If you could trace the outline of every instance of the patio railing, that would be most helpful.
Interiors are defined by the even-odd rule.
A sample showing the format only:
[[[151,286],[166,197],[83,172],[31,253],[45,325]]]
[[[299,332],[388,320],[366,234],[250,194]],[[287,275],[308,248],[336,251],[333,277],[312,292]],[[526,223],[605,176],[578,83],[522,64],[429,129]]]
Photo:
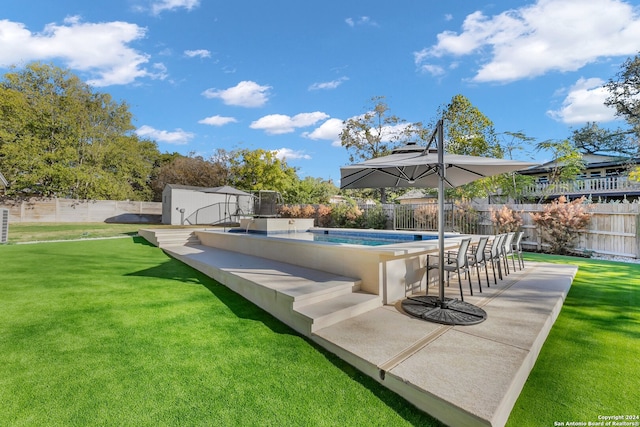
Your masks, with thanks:
[[[530,196],[541,195],[571,195],[575,194],[594,195],[605,193],[609,194],[613,192],[622,194],[632,191],[640,191],[640,182],[636,181],[631,181],[626,177],[606,177],[602,178],[588,178],[564,182],[546,183],[536,183],[524,189],[523,194]]]

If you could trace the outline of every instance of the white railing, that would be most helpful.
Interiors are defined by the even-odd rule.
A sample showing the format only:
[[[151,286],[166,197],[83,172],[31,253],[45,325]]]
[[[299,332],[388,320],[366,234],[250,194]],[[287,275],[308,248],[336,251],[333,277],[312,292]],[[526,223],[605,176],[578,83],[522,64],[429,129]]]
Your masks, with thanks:
[[[636,181],[631,181],[626,177],[606,177],[604,178],[598,178],[578,179],[573,181],[549,183],[537,183],[525,188],[522,194],[529,195],[547,195],[556,194],[560,195],[577,194],[584,194],[584,195],[616,192],[622,194],[629,191],[640,191],[640,182]]]

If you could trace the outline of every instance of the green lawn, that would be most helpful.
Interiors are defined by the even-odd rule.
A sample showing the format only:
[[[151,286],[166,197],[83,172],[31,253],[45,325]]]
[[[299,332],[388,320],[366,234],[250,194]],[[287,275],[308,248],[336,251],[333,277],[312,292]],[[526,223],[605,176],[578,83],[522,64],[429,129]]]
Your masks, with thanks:
[[[268,314],[211,279],[162,253],[139,238],[0,246],[0,426],[100,425],[333,426],[339,425],[426,426],[438,424],[390,391],[299,335]],[[636,414],[640,399],[638,354],[640,349],[640,307],[638,297],[640,266],[576,258],[529,255],[529,259],[578,264],[580,268],[572,289],[509,420],[509,426],[553,426],[555,421],[597,421],[598,415]]]
[[[72,223],[10,223],[9,228],[8,243],[19,243],[37,241],[66,240],[134,235],[140,227],[140,225],[133,224],[82,223],[84,224]]]
[[[138,229],[146,227],[153,228],[181,228],[178,226],[172,226],[157,224],[128,224],[106,223],[9,223],[8,243],[21,243],[37,241],[69,240],[111,237],[122,237],[131,236],[137,234]]]
[[[529,254],[528,259],[578,265],[579,270],[560,314],[550,333],[533,370],[511,414],[508,426],[553,426],[555,422],[561,423],[574,422],[594,423],[601,421],[597,416],[618,415],[640,416],[640,265],[579,258]],[[637,417],[633,422],[640,422]]]
[[[317,347],[268,314],[216,282],[166,255],[140,238],[0,246],[0,302],[0,426],[102,425],[117,426],[199,425],[232,426],[287,426],[438,425],[432,419],[334,356]]]

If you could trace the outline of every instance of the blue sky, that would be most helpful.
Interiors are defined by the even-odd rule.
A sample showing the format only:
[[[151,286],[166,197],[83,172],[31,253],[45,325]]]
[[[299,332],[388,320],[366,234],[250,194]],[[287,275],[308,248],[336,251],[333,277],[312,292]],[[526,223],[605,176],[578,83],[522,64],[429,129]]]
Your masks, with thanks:
[[[196,153],[208,158],[216,149],[259,148],[276,151],[303,176],[339,179],[339,167],[348,164],[348,154],[338,141],[343,120],[365,113],[372,97],[384,95],[392,113],[408,121],[428,123],[435,119],[438,107],[447,104],[456,93],[464,95],[495,123],[496,132],[521,131],[539,141],[565,138],[591,120],[610,127],[624,126],[603,103],[607,94],[602,85],[615,76],[624,60],[640,52],[640,5],[635,1],[609,0],[515,0],[430,2],[415,0],[377,1],[203,0],[4,0],[0,12],[0,73],[32,61],[51,62],[71,70],[95,88],[129,104],[138,135],[155,140],[162,152]],[[528,150],[515,154],[518,159],[545,161],[545,154]]]

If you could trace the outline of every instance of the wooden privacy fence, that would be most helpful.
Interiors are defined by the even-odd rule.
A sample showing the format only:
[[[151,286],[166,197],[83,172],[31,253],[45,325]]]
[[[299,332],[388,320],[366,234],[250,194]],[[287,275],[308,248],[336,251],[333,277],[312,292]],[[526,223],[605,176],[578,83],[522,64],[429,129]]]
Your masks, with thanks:
[[[590,251],[601,254],[636,258],[640,258],[640,203],[620,203],[618,204],[587,204],[587,211],[593,214],[588,229],[580,234],[575,249],[581,251]],[[472,209],[448,203],[445,207],[445,230],[471,234],[491,235],[495,233],[491,217],[491,211],[500,209],[504,205],[473,204]],[[437,230],[437,206],[433,204],[422,204],[418,205],[394,205],[393,216],[394,229],[411,230]],[[530,214],[543,211],[545,205],[541,204],[508,205],[522,215],[524,238],[523,245],[525,249],[540,250],[545,247]]]
[[[18,201],[14,202],[8,201],[0,202],[0,208],[9,209],[9,221],[17,223],[24,222],[102,222],[125,223],[160,223],[162,214],[162,202],[125,201],[93,200],[63,199],[52,198],[50,199],[34,199],[26,201]]]

